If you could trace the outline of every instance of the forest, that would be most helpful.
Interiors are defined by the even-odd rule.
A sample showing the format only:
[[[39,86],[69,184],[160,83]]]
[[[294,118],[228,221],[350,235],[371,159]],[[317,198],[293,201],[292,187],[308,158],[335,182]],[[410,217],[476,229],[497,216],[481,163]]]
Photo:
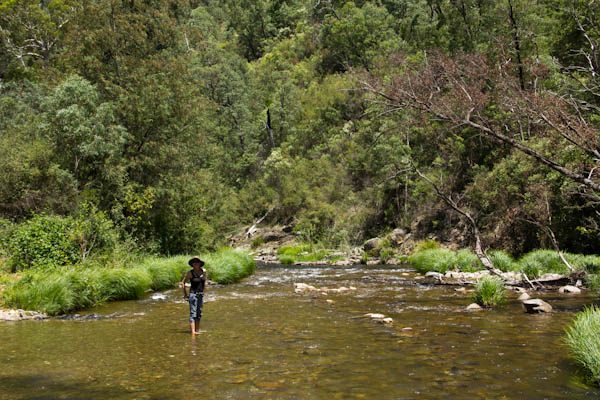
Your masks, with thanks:
[[[227,238],[267,213],[267,224],[290,224],[303,240],[333,247],[355,246],[395,228],[409,229],[415,237],[472,246],[476,231],[486,248],[504,250],[515,256],[542,247],[590,254],[600,249],[600,48],[600,4],[572,0],[388,0],[348,2],[333,0],[0,0],[0,256],[13,271],[44,263],[70,264],[92,257],[110,259],[136,252],[165,255],[210,251],[227,244]],[[44,247],[48,240],[65,246]]]

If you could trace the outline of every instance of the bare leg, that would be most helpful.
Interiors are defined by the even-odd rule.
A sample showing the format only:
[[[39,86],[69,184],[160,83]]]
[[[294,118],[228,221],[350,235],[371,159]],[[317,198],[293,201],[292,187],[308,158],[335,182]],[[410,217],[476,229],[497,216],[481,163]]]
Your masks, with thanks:
[[[200,329],[200,320],[196,320],[195,323],[195,332],[198,333],[199,333]]]
[[[195,324],[196,323],[192,322],[190,323],[191,333],[193,336],[195,333]]]

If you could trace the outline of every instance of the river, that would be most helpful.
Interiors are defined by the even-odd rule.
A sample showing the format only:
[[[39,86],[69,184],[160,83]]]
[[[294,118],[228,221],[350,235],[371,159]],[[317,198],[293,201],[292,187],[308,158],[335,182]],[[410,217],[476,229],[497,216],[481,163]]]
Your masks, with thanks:
[[[188,310],[179,290],[151,294],[145,300],[109,303],[85,312],[91,319],[30,321],[0,324],[0,399],[199,399],[588,399],[600,397],[600,391],[582,386],[562,340],[564,328],[578,311],[595,300],[587,295],[567,296],[550,293],[541,296],[556,309],[551,315],[526,315],[513,294],[501,309],[470,313],[463,310],[470,303],[469,294],[457,293],[452,287],[426,285],[412,270],[395,267],[352,267],[344,268],[259,266],[255,275],[238,284],[208,287],[202,328],[205,332],[195,338],[188,334]],[[294,293],[294,283],[301,282],[320,287],[355,286],[355,291],[324,296]],[[380,324],[362,316],[369,312],[385,314],[395,320],[391,325]]]

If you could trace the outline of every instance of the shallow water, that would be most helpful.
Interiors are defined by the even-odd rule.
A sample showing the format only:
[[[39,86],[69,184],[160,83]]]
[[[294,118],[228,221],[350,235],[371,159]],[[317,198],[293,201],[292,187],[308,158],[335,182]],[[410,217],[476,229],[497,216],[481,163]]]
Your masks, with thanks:
[[[549,315],[528,315],[523,313],[515,294],[502,309],[472,313],[463,312],[470,295],[456,293],[453,288],[420,284],[415,273],[409,270],[380,267],[359,268],[273,267],[261,266],[255,275],[236,285],[209,287],[202,324],[203,334],[193,339],[187,330],[188,309],[179,289],[155,294],[142,301],[110,303],[87,312],[106,317],[95,320],[53,320],[0,324],[0,399],[56,398],[167,399],[225,398],[238,399],[458,399],[596,399],[600,392],[583,386],[562,342],[563,331],[576,312],[594,299],[586,296],[541,295],[557,311]],[[346,294],[293,294],[296,281],[320,287],[356,286],[357,290]],[[395,319],[392,325],[381,325],[363,317],[367,312],[382,313]]]

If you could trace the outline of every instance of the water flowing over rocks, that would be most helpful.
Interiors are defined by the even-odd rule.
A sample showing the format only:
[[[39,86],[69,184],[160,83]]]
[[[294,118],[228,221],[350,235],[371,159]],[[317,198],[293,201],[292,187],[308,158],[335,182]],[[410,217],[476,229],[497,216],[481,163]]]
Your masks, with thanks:
[[[548,313],[552,312],[552,306],[544,301],[540,299],[530,299],[522,302],[525,312],[530,313]]]
[[[31,311],[27,311],[20,309],[15,310],[13,309],[0,309],[0,321],[13,321],[36,320],[40,320],[48,318],[47,314]]]
[[[357,288],[353,286],[347,287],[342,286],[338,288],[332,288],[324,287],[318,288],[314,286],[303,283],[295,283],[295,287],[294,292],[298,294],[314,292],[318,292],[322,294],[333,293],[344,293],[357,290]]]

